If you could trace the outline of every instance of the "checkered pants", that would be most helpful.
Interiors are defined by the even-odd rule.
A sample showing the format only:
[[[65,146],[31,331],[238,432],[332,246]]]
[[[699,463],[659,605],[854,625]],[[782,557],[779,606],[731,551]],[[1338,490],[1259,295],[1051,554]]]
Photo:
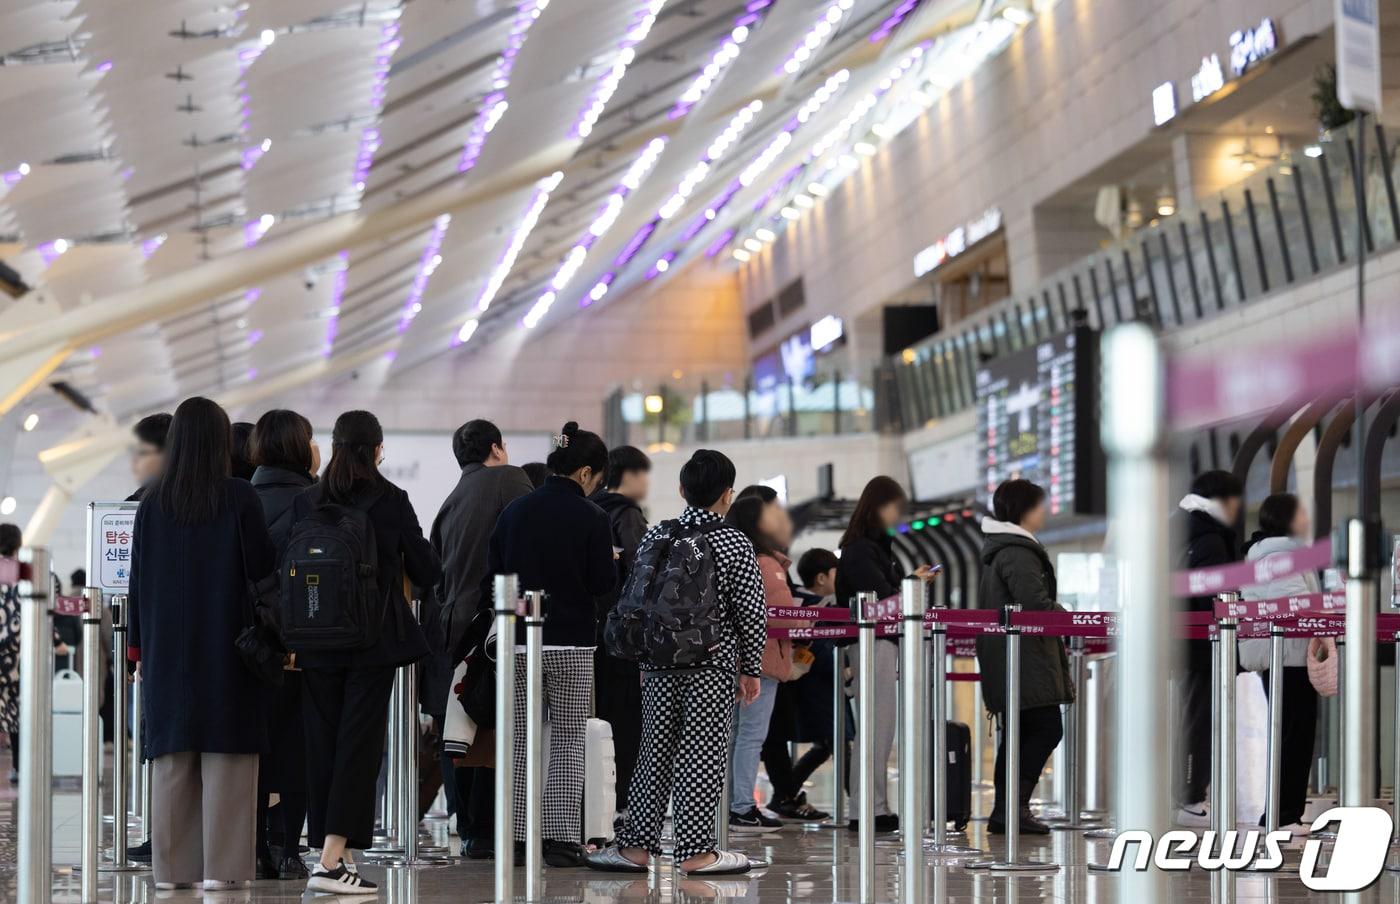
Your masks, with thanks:
[[[568,648],[542,651],[545,715],[550,731],[550,747],[546,757],[542,810],[544,839],[578,843],[581,838],[582,793],[585,775],[586,730],[592,704],[593,652],[592,648]],[[516,730],[514,734],[514,824],[516,841],[524,841],[525,805],[525,733],[526,679],[525,654],[517,651],[515,687]]]
[[[709,669],[691,672],[647,674],[642,687],[642,733],[640,753],[630,786],[628,820],[617,841],[621,846],[645,849],[656,855],[661,854],[660,835],[668,803],[673,803],[675,845],[674,858],[679,862],[716,849],[715,820],[723,790],[732,710],[735,698],[735,677],[733,671]]]

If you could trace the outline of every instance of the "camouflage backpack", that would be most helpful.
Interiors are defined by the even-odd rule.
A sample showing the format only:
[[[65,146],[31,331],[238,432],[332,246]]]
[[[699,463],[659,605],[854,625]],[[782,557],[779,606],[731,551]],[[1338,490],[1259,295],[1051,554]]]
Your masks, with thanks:
[[[715,558],[708,535],[724,524],[717,521],[694,527],[673,519],[660,524],[641,546],[618,601],[608,615],[604,638],[608,651],[616,657],[645,663],[656,668],[686,668],[706,663],[722,644],[724,621]]]

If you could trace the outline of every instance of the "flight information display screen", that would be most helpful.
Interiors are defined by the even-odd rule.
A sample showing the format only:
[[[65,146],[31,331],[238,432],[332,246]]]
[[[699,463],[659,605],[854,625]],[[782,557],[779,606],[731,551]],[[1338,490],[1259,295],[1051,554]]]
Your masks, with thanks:
[[[1032,481],[1046,489],[1051,516],[1103,513],[1104,464],[1097,430],[1097,334],[1085,327],[1053,336],[981,366],[976,375],[977,429],[981,483],[980,492],[988,507],[996,487],[1007,479],[1020,478]]]

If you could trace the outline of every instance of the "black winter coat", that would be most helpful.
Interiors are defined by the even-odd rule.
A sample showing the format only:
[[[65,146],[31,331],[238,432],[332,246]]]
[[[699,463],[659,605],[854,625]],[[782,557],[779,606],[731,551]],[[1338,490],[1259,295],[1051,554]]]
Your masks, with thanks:
[[[437,553],[424,537],[415,512],[405,491],[380,476],[376,489],[362,491],[353,503],[361,508],[372,498],[366,511],[375,534],[377,557],[377,581],[380,598],[385,600],[385,615],[377,644],[365,650],[350,652],[317,652],[298,655],[298,664],[305,668],[361,668],[396,667],[416,661],[428,653],[427,642],[404,597],[404,574],[414,586],[431,588],[441,579],[441,564]],[[296,498],[293,509],[293,525],[311,512],[323,499],[324,484],[318,482]]]
[[[1057,588],[1054,570],[1043,547],[1034,540],[1016,534],[987,533],[984,538],[979,586],[979,608],[999,610],[1008,605],[1019,605],[1023,611],[1065,611],[1056,601]],[[1075,696],[1064,643],[1061,638],[1023,634],[1021,640],[1021,709],[1070,703]],[[1006,709],[1006,661],[1004,636],[984,635],[976,640],[984,702],[989,712],[1000,713]]]
[[[873,591],[880,600],[900,592],[900,585],[905,576],[893,553],[893,538],[887,534],[860,538],[842,546],[836,577],[836,605],[848,607],[858,592]],[[885,642],[898,643],[898,637],[884,637]]]
[[[277,467],[258,466],[250,480],[262,504],[268,531],[280,562],[287,548],[293,523],[293,506],[297,497],[305,490],[316,482],[311,475]]]
[[[219,510],[208,523],[181,525],[162,510],[155,493],[144,498],[136,512],[130,584],[129,655],[142,662],[143,724],[143,754],[148,759],[179,752],[248,754],[263,752],[267,744],[260,685],[235,651],[234,640],[250,618],[247,590],[249,578],[260,579],[274,569],[276,556],[264,522],[262,507],[250,483],[227,477],[209,491],[219,497]]]
[[[584,496],[582,487],[570,478],[550,475],[540,487],[509,504],[499,518],[489,544],[489,567],[482,591],[487,598],[494,574],[516,574],[521,591],[544,590],[546,595],[543,643],[548,646],[591,647],[596,645],[595,598],[610,592],[618,581],[612,549],[612,533],[606,514]],[[516,642],[524,643],[522,619]]]
[[[611,531],[613,547],[620,550],[616,562],[617,582],[613,589],[598,598],[596,610],[600,634],[607,615],[619,597],[648,526],[644,513],[636,501],[619,493],[603,490],[589,498],[607,514]]]
[[[1171,518],[1171,534],[1177,546],[1176,566],[1183,569],[1226,565],[1242,560],[1238,535],[1233,527],[1223,524],[1206,512],[1178,510]],[[1211,668],[1210,642],[1203,639],[1186,642],[1188,667],[1193,671],[1206,672]],[[1211,611],[1213,607],[1213,596],[1189,597],[1182,601],[1183,608],[1189,611]]]

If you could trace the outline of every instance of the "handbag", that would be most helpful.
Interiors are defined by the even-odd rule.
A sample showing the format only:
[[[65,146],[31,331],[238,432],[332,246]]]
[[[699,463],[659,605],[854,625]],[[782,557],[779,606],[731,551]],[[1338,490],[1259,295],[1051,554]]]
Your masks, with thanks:
[[[1308,644],[1306,663],[1309,680],[1319,695],[1329,697],[1336,696],[1338,692],[1338,668],[1339,658],[1334,640],[1329,637],[1313,637]]]
[[[279,572],[275,569],[256,582],[250,578],[240,517],[235,510],[234,514],[245,578],[244,598],[246,623],[234,640],[234,646],[244,664],[263,686],[281,687],[283,683],[283,669],[287,651],[281,636]]]

